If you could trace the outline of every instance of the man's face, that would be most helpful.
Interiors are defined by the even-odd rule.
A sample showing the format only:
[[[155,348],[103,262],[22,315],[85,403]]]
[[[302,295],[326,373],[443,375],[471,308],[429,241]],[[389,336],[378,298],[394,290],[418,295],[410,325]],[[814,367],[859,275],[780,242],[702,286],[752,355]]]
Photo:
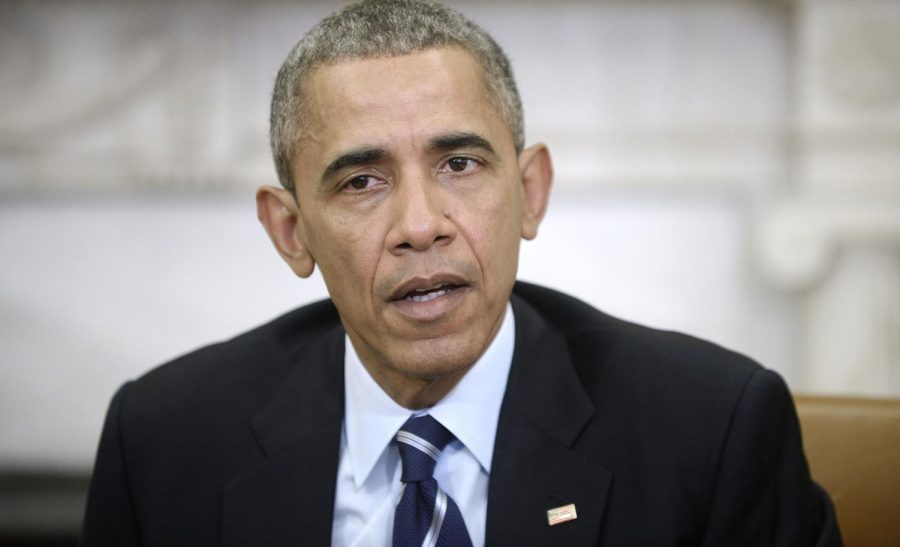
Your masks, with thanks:
[[[351,341],[370,373],[384,388],[410,380],[427,382],[444,377],[464,374],[486,348],[498,330],[516,274],[520,236],[533,237],[544,204],[535,215],[528,207],[534,200],[523,180],[510,130],[498,112],[483,81],[482,69],[469,53],[453,48],[440,48],[398,57],[350,61],[317,69],[304,82],[306,132],[297,145],[293,168],[299,206],[296,233],[305,250],[319,267]]]

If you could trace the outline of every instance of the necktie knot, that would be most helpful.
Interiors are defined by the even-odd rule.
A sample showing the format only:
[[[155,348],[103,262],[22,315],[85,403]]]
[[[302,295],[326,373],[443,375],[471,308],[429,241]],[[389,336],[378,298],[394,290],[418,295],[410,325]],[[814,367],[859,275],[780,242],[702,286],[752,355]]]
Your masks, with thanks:
[[[395,438],[398,444],[402,463],[402,473],[401,482],[418,482],[431,478],[438,460],[442,451],[453,438],[452,433],[428,414],[409,418],[398,432]]]

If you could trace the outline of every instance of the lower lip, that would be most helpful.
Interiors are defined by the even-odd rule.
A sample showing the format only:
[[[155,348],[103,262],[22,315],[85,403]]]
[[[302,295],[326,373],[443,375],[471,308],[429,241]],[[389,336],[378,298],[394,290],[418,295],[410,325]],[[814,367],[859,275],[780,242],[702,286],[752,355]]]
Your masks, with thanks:
[[[470,288],[463,286],[459,286],[434,299],[423,302],[417,302],[406,298],[399,300],[392,301],[390,305],[404,316],[409,319],[421,322],[426,322],[435,321],[441,319],[458,306]]]

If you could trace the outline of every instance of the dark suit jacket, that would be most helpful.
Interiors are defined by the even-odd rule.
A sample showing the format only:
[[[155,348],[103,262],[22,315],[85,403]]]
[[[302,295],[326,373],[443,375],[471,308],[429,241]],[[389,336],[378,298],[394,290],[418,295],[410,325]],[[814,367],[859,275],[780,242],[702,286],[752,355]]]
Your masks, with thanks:
[[[840,545],[830,499],[810,480],[792,400],[781,378],[744,357],[687,336],[652,330],[609,317],[577,300],[540,287],[518,283],[512,298],[516,321],[515,354],[500,415],[489,485],[486,538],[487,545],[702,545],[707,546]],[[230,341],[200,349],[123,386],[113,399],[102,435],[84,523],[84,546],[329,545],[343,410],[343,331],[333,305],[327,301],[303,307]],[[573,502],[578,519],[549,527],[546,510]]]

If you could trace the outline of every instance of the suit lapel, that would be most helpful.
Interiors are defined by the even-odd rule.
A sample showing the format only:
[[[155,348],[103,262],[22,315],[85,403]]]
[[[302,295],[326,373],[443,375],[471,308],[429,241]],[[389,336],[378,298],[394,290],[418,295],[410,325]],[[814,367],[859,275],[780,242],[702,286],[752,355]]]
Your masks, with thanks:
[[[489,486],[486,539],[488,545],[589,545],[596,544],[612,476],[609,471],[581,456],[572,447],[593,415],[594,409],[577,376],[565,339],[555,332],[529,304],[514,295],[512,300],[516,321],[516,343],[511,371],[500,415]],[[547,510],[569,504],[576,505],[577,519],[552,526],[548,524]]]
[[[261,465],[233,480],[226,488],[223,499],[223,545],[326,545],[330,543],[343,409],[343,329],[333,328],[324,335],[290,352],[287,357],[296,364],[278,390],[250,421],[250,430],[258,442],[265,457]]]
[[[513,294],[512,301],[516,319],[516,342],[512,367],[500,414],[489,486],[486,545],[596,545],[611,479],[609,471],[579,455],[573,447],[595,410],[580,384],[566,343],[528,303]],[[295,365],[280,387],[248,424],[264,455],[261,465],[248,462],[252,470],[233,479],[223,493],[223,545],[326,545],[330,543],[343,411],[343,330],[338,326],[287,353]],[[578,519],[553,526],[548,525],[547,510],[570,504],[575,504]]]

